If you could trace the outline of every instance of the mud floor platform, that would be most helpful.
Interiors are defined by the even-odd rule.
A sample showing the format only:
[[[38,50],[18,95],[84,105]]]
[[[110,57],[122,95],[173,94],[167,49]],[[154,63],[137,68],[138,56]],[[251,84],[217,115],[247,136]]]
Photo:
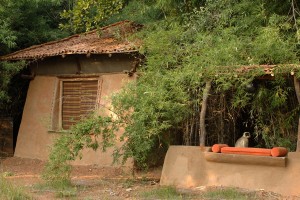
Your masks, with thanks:
[[[206,160],[207,152],[201,152],[200,147],[190,146],[171,146],[168,151],[165,159],[160,182],[161,185],[173,185],[186,188],[201,186],[230,186],[251,189],[263,189],[267,191],[271,191],[285,195],[300,195],[300,153],[290,152],[285,160],[285,165],[283,166],[270,165],[261,163],[259,164],[243,162],[217,162]],[[253,156],[253,160],[255,160],[257,156]],[[236,159],[241,159],[237,157]]]

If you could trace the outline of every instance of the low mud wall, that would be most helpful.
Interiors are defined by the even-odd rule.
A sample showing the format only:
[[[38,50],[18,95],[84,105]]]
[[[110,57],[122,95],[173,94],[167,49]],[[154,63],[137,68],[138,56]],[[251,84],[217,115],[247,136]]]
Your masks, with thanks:
[[[269,157],[263,162],[258,161],[249,164],[249,162],[231,162],[230,160],[225,162],[215,162],[207,158],[207,152],[201,151],[200,147],[190,146],[170,146],[165,159],[160,184],[163,185],[172,185],[185,188],[203,186],[228,186],[252,189],[263,189],[267,191],[271,191],[285,195],[300,195],[300,153],[290,152],[285,160],[285,165],[278,166],[268,162]],[[257,156],[253,156],[254,161]],[[236,159],[241,160],[238,156]]]

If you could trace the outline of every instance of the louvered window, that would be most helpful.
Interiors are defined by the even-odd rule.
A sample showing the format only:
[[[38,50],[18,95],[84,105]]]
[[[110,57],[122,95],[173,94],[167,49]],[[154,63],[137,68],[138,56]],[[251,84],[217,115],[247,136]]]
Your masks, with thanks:
[[[98,89],[98,80],[76,80],[74,81],[62,81],[62,99],[61,110],[62,118],[61,122],[62,128],[66,130],[70,128],[73,124],[77,123],[80,119],[95,111]]]

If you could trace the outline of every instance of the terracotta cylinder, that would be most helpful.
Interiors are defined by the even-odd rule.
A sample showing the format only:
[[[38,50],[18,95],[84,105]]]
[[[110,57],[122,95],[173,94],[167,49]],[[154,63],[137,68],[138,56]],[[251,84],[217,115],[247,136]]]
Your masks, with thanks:
[[[288,151],[286,148],[282,147],[274,147],[273,149],[272,147],[271,154],[273,157],[283,157],[287,155]]]
[[[221,149],[221,153],[236,154],[250,155],[263,156],[271,156],[271,149],[257,148],[250,148],[234,147],[224,147]]]
[[[226,144],[214,144],[212,147],[212,152],[216,153],[220,153],[222,148],[224,147],[228,147],[228,145]]]

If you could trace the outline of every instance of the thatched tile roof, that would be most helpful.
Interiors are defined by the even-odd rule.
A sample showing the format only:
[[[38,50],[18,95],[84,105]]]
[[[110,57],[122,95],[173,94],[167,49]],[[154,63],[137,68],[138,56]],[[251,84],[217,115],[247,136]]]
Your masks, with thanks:
[[[101,54],[120,53],[124,53],[137,52],[137,44],[126,40],[126,35],[134,32],[142,26],[126,20],[105,27],[82,34],[78,34],[59,40],[37,45],[0,57],[0,60],[32,60],[41,59],[46,57],[57,56],[59,55],[64,56],[70,54]]]

